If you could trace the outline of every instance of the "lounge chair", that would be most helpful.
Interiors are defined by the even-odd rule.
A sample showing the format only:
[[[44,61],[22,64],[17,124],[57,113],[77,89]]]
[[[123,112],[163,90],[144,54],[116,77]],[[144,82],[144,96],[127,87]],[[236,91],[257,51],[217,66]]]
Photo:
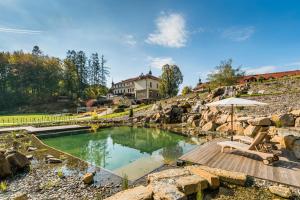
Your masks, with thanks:
[[[237,136],[233,136],[233,141],[237,141],[242,142],[247,144],[251,144],[253,142],[254,138],[248,136],[244,136],[238,135]]]
[[[230,141],[218,142],[217,144],[221,146],[222,147],[221,152],[225,152],[224,151],[225,148],[236,149],[240,151],[245,152],[252,154],[254,154],[262,158],[263,159],[263,163],[268,165],[275,161],[278,161],[279,159],[278,154],[271,153],[259,152],[259,145],[262,144],[263,141],[267,134],[267,132],[259,132],[256,137],[252,140],[251,144],[247,144],[234,141]]]

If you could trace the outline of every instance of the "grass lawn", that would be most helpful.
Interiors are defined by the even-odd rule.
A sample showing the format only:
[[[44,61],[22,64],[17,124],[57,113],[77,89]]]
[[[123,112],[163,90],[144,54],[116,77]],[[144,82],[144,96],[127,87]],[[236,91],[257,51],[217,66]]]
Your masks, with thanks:
[[[14,115],[0,115],[0,127],[3,126],[19,125],[26,124],[31,124],[49,122],[60,122],[74,120],[79,116],[77,115],[70,116],[64,115],[60,115],[40,114],[18,114]],[[104,119],[120,117],[124,116],[129,115],[129,109],[126,110],[126,111],[118,113],[114,113],[98,117]],[[133,109],[134,113],[149,108],[153,105],[149,104],[151,105],[143,105]],[[82,120],[88,120],[91,118],[86,118],[84,119],[79,119]]]
[[[77,116],[58,115],[40,114],[19,114],[15,115],[0,115],[0,126],[9,125],[28,124],[32,123],[49,122],[65,121],[76,118]]]
[[[118,113],[114,113],[101,116],[100,118],[115,118],[124,116],[129,115],[129,109],[126,110],[126,111]],[[133,109],[133,113],[143,110],[147,109],[153,106],[151,105],[153,104],[148,104],[150,105],[143,105]]]

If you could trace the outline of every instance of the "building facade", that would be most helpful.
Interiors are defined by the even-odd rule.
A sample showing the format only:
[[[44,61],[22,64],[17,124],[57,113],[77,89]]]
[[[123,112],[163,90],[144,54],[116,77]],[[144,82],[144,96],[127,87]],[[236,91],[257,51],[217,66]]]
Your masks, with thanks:
[[[159,78],[152,75],[151,70],[147,75],[142,74],[137,77],[124,80],[120,82],[116,83],[112,83],[112,88],[111,88],[114,95],[120,95],[129,96],[133,97],[138,100],[151,99],[158,99],[160,98],[158,90],[159,88],[160,80]]]

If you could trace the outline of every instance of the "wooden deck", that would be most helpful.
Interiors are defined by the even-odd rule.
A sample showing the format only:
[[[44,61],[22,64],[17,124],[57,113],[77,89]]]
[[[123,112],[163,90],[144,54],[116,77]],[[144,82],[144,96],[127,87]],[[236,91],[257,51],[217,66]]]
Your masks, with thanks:
[[[228,150],[223,153],[221,152],[221,148],[217,144],[218,141],[213,141],[198,147],[184,155],[179,158],[181,160],[186,161],[197,164],[205,165],[210,167],[222,169],[230,171],[242,172],[250,176],[258,178],[272,181],[296,187],[300,188],[300,162],[292,161],[284,157],[280,157],[280,160],[273,164],[273,166],[264,165],[261,160],[261,159],[256,156],[251,154],[243,153],[237,150]]]

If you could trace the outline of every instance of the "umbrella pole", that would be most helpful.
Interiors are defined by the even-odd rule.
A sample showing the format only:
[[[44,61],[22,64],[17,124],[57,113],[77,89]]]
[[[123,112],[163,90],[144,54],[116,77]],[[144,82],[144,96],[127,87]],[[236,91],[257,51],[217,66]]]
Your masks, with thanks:
[[[233,141],[233,113],[234,115],[233,103],[231,106],[231,141]]]

